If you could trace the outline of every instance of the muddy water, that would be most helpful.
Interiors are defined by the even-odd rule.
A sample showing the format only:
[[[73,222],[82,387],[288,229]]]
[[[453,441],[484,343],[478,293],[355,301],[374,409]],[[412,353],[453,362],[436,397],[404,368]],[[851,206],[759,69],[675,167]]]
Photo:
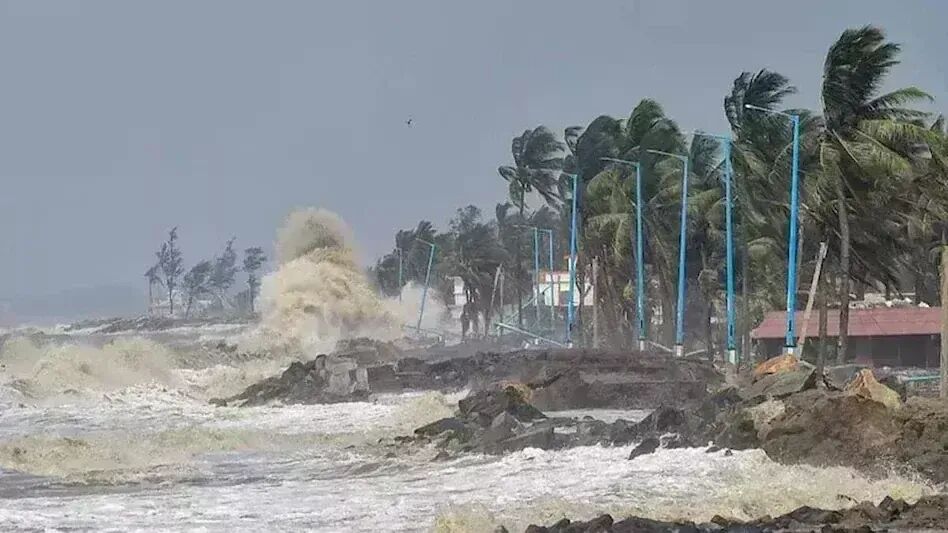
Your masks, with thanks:
[[[260,362],[189,361],[146,342],[134,342],[95,356],[84,349],[33,350],[21,344],[19,360],[4,347],[3,359],[20,365],[5,370],[0,392],[0,530],[112,530],[293,531],[490,531],[501,522],[514,532],[532,522],[548,523],[566,515],[577,519],[605,512],[664,518],[709,519],[714,513],[741,518],[785,512],[804,503],[827,508],[847,505],[847,498],[880,500],[886,494],[912,499],[932,490],[919,482],[897,476],[872,481],[847,469],[779,466],[757,451],[710,454],[701,449],[667,451],[628,462],[629,447],[592,447],[553,452],[528,450],[503,457],[468,456],[445,462],[431,462],[434,453],[394,453],[378,444],[379,437],[409,433],[414,427],[449,414],[458,397],[427,393],[386,396],[366,403],[237,409],[211,407],[205,402],[210,393],[237,387],[267,371]],[[643,414],[606,411],[560,413],[571,416],[638,417]],[[105,357],[110,364],[89,366]],[[161,358],[147,359],[149,352],[161,353]]]

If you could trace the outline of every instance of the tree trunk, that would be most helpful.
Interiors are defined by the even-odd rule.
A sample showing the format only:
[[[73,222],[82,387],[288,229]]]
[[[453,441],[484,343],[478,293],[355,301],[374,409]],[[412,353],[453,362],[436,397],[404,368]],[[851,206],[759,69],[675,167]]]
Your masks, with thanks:
[[[818,332],[819,338],[817,360],[817,376],[821,376],[825,366],[827,346],[828,324],[828,312],[829,290],[825,275],[819,281],[819,303]]]
[[[251,278],[248,280],[249,292],[249,296],[251,316],[255,314],[255,284],[254,279],[251,274]]]
[[[748,240],[746,232],[742,225],[742,234],[744,246],[743,253],[741,259],[741,309],[740,313],[741,334],[741,350],[739,359],[745,359],[750,360],[750,333],[751,329],[750,316],[749,285],[751,270]]]
[[[593,301],[592,317],[593,325],[593,348],[599,348],[600,344],[599,313],[599,301],[601,294],[599,286],[599,258],[594,256],[592,263],[592,279]]]
[[[942,319],[940,341],[940,397],[943,401],[948,398],[948,306],[942,306]],[[942,302],[948,302],[948,245],[943,234],[942,242],[940,288]]]
[[[707,303],[706,321],[706,333],[705,331],[706,338],[707,356],[709,361],[713,361],[715,353],[714,347],[713,332],[712,319],[714,312],[714,303],[710,298]]]
[[[848,356],[849,333],[848,335],[850,291],[850,250],[851,240],[847,201],[843,183],[839,177],[836,182],[838,205],[838,213],[841,244],[840,249],[840,303],[839,340],[837,358],[837,364],[845,364]]]
[[[170,282],[168,283],[169,305],[169,316],[173,317],[174,313],[174,303],[173,296],[174,284]]]
[[[517,263],[515,273],[518,302],[517,306],[518,320],[518,327],[523,330],[523,285],[522,287],[523,273],[522,247],[521,232],[517,230],[515,243],[516,249],[516,261]],[[525,191],[521,190],[521,195],[519,208],[520,220],[520,224],[525,223],[524,215],[525,209]]]
[[[149,282],[148,289],[148,300],[147,313],[149,316],[152,314],[154,301],[153,296],[153,289],[154,283]]]

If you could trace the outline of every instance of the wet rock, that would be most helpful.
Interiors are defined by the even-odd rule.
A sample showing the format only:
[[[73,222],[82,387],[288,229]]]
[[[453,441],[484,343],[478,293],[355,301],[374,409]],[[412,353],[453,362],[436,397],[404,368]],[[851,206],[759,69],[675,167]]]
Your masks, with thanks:
[[[824,382],[829,389],[839,391],[844,390],[849,383],[859,372],[867,367],[865,365],[850,364],[828,367],[824,371]]]
[[[520,433],[496,443],[487,443],[485,447],[485,452],[495,454],[519,451],[527,448],[550,449],[554,448],[554,427],[549,424],[540,424],[529,428]]]
[[[768,375],[776,374],[798,370],[800,367],[800,361],[793,355],[786,354],[774,357],[762,362],[755,367],[753,371],[753,377],[755,381],[760,379]]]
[[[877,506],[865,501],[853,508],[839,511],[821,509],[804,506],[778,517],[763,517],[747,522],[716,516],[709,523],[697,524],[690,522],[660,521],[634,517],[615,522],[611,516],[605,515],[588,522],[574,522],[564,519],[549,527],[531,525],[526,531],[539,532],[573,533],[690,532],[709,532],[718,531],[740,533],[782,531],[847,531],[926,530],[942,530],[948,522],[948,495],[922,497],[915,505],[888,498]]]
[[[444,418],[413,430],[416,435],[424,437],[432,437],[441,435],[447,432],[451,432],[457,435],[468,435],[473,433],[473,430],[468,423],[457,418],[452,417],[450,418]]]
[[[814,388],[816,381],[815,370],[803,368],[765,375],[755,382],[746,390],[741,393],[745,400],[780,398],[801,392],[805,390]]]
[[[640,456],[654,453],[660,446],[660,438],[652,436],[645,439],[632,450],[628,460],[632,460]]]
[[[459,404],[460,417],[474,421],[483,427],[488,427],[499,414],[508,413],[520,421],[525,422],[545,418],[544,414],[525,400],[521,391],[514,387],[510,386],[501,389],[497,389],[481,391],[461,400]]]

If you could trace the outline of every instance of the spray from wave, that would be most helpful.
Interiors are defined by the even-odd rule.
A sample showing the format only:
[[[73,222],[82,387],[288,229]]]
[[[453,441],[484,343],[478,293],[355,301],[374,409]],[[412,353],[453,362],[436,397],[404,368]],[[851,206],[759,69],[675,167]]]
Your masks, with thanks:
[[[398,335],[400,323],[396,315],[375,293],[357,262],[350,230],[337,215],[324,209],[309,208],[293,211],[278,232],[276,248],[278,269],[263,279],[260,298],[262,319],[260,328],[243,343],[259,349],[289,353],[313,354],[330,349],[338,339],[361,336],[389,339]]]

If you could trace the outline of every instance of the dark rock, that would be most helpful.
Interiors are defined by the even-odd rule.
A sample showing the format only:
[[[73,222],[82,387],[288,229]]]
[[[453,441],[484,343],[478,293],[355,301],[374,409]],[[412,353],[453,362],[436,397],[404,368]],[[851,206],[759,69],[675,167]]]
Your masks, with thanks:
[[[824,382],[828,388],[832,390],[843,391],[846,386],[856,375],[862,369],[867,368],[865,365],[851,364],[828,367],[824,369]]]
[[[460,417],[478,422],[482,427],[488,427],[498,415],[505,412],[510,414],[520,421],[526,422],[546,417],[542,412],[528,403],[524,399],[523,394],[514,387],[510,386],[501,389],[496,389],[481,391],[461,400],[459,404]]]
[[[527,448],[550,449],[554,448],[554,427],[551,425],[540,424],[526,429],[522,432],[500,442],[487,444],[484,450],[489,453],[503,453],[519,451]]]
[[[660,446],[660,439],[657,437],[648,437],[635,447],[632,451],[629,457],[629,461],[643,455],[647,455],[655,452]]]
[[[815,370],[804,368],[766,375],[754,383],[742,394],[745,399],[756,399],[781,398],[815,387]]]
[[[473,434],[473,429],[466,422],[454,417],[444,418],[421,427],[414,430],[415,434],[422,437],[432,437],[440,435],[447,432],[451,432],[457,436],[468,436]]]
[[[226,400],[218,398],[212,398],[209,402],[210,404],[215,406],[218,407],[227,407],[228,404]]]
[[[447,451],[443,450],[440,450],[432,460],[434,462],[438,462],[445,461],[450,459],[450,456]]]

